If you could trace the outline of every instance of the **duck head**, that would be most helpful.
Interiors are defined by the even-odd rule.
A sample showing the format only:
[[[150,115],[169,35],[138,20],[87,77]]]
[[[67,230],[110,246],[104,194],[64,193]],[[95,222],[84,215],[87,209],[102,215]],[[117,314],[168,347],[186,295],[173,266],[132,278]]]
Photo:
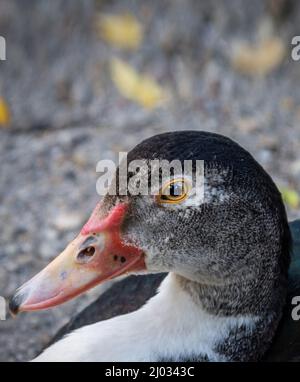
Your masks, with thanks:
[[[154,195],[134,195],[128,190],[127,195],[106,195],[98,205],[79,234],[53,262],[19,289],[11,300],[10,307],[13,312],[45,309],[62,303],[106,280],[130,273],[157,272],[173,272],[183,279],[203,285],[226,289],[227,285],[236,285],[243,280],[248,288],[261,286],[262,281],[267,289],[278,283],[277,293],[283,301],[289,260],[289,231],[284,207],[279,192],[271,179],[250,154],[228,138],[215,134],[203,132],[184,131],[158,135],[144,141],[133,149],[128,155],[128,163],[137,159],[151,160],[184,161],[189,160],[193,161],[191,177],[173,172],[171,181],[160,184]],[[203,193],[200,198],[194,180],[197,160],[203,161]],[[261,304],[272,304],[268,296]],[[241,310],[243,305],[253,303],[249,301],[240,302]],[[128,171],[128,179],[137,174]],[[148,180],[151,173],[144,173]],[[217,289],[211,289],[213,295]]]

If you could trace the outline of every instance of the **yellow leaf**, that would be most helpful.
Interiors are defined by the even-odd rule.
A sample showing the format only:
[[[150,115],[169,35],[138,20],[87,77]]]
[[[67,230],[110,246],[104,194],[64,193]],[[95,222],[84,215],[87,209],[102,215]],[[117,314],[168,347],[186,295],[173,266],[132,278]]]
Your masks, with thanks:
[[[8,106],[6,102],[3,97],[0,97],[0,126],[8,126],[10,122],[10,115]]]
[[[146,108],[152,108],[160,104],[163,100],[165,95],[163,89],[152,79],[148,76],[139,74],[135,69],[123,61],[119,59],[114,58],[111,62],[111,73],[112,79],[120,92],[123,96],[140,104]]]
[[[295,209],[299,207],[300,203],[300,197],[297,191],[287,188],[281,188],[280,190],[284,201],[288,206]]]
[[[102,38],[109,43],[116,46],[120,48],[137,49],[140,45],[142,41],[143,37],[143,32],[141,24],[138,21],[132,14],[128,13],[121,15],[115,15],[109,14],[103,15],[99,15],[97,19],[97,27],[99,31]]]
[[[232,63],[233,67],[239,71],[244,74],[253,75],[265,75],[269,73],[280,65],[284,57],[285,53],[285,48],[284,44],[282,40],[278,38],[267,38],[254,45],[242,41],[236,44],[233,50]]]

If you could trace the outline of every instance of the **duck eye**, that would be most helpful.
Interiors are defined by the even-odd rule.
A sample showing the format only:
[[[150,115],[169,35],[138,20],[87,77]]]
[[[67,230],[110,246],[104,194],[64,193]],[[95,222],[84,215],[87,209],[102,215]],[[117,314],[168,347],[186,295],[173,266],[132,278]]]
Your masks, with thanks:
[[[159,194],[157,199],[159,203],[177,203],[182,201],[187,197],[188,193],[188,187],[184,179],[175,179],[163,186]]]

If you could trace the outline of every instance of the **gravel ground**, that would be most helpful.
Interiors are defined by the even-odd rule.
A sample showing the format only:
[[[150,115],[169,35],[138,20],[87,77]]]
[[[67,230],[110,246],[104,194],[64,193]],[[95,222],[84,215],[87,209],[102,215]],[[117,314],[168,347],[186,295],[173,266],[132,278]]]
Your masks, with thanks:
[[[97,178],[96,163],[101,159],[115,159],[117,151],[127,151],[141,140],[154,134],[170,130],[191,129],[214,131],[230,136],[250,151],[272,176],[279,186],[287,186],[300,190],[300,128],[300,92],[297,84],[300,77],[300,63],[290,59],[291,36],[297,35],[300,12],[300,4],[294,1],[191,1],[170,0],[158,1],[92,1],[76,2],[68,0],[34,1],[0,0],[0,34],[7,38],[7,61],[0,62],[0,93],[8,102],[12,115],[11,127],[0,129],[0,222],[0,295],[7,297],[19,286],[48,263],[80,229],[99,198],[95,186]],[[0,322],[0,361],[26,361],[33,357],[57,330],[76,312],[80,310],[100,293],[100,288],[51,311],[26,314]],[[265,76],[248,76],[239,72],[231,64],[232,48],[237,40],[254,41],[262,25],[271,25],[274,33],[281,38],[287,51],[280,66]],[[169,94],[168,100],[158,108],[149,110],[123,98],[111,81],[108,66],[109,60],[114,56],[121,57],[140,71],[151,74]],[[129,52],[111,47],[99,38],[94,28],[95,16],[100,12],[117,13],[131,11],[145,27],[144,43],[137,51]],[[290,220],[300,216],[300,209],[288,209]],[[276,10],[277,5],[289,4],[287,9]]]

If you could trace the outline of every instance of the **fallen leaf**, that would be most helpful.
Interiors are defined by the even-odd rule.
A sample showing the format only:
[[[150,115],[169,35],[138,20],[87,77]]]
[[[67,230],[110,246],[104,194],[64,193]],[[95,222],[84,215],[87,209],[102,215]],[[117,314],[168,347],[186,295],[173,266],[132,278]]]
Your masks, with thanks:
[[[62,212],[62,210],[60,213],[56,215],[52,222],[52,224],[57,230],[62,231],[67,231],[72,230],[79,227],[82,225],[84,218],[80,214],[69,211]]]
[[[265,134],[261,134],[260,136],[259,134],[258,146],[269,150],[275,151],[278,149],[279,143],[277,136]]]
[[[249,44],[248,42],[242,41],[238,42],[234,45],[232,58],[231,59],[233,67],[241,73],[251,75],[266,75],[272,71],[280,65],[285,55],[285,47],[283,41],[279,38],[274,37],[265,39],[254,45]]]
[[[290,166],[291,172],[294,176],[298,176],[300,173],[300,160],[295,160],[297,161],[292,162]]]
[[[282,195],[282,197],[285,203],[290,207],[295,209],[299,207],[300,203],[300,198],[299,194],[296,190],[285,187],[279,189]]]
[[[280,103],[280,107],[287,111],[291,111],[294,108],[295,104],[294,99],[291,97],[288,96],[281,99]]]
[[[102,15],[104,14],[98,15],[96,25],[102,38],[107,42],[111,44],[120,48],[131,49],[137,49],[142,42],[143,38],[143,30],[141,25],[135,17],[135,16],[129,13],[125,13],[127,14],[117,15],[110,14]]]
[[[0,126],[6,127],[9,125],[10,121],[10,114],[8,106],[6,102],[3,97],[0,97]]]
[[[146,108],[152,108],[159,105],[165,97],[164,91],[153,79],[146,75],[141,75],[132,67],[130,65],[119,59],[114,58],[111,62],[111,76],[113,81],[120,92],[123,96],[138,103]]]
[[[242,132],[247,133],[249,133],[258,130],[260,126],[259,127],[259,122],[257,118],[253,117],[242,117],[244,118],[240,118],[237,122],[236,125]]]

